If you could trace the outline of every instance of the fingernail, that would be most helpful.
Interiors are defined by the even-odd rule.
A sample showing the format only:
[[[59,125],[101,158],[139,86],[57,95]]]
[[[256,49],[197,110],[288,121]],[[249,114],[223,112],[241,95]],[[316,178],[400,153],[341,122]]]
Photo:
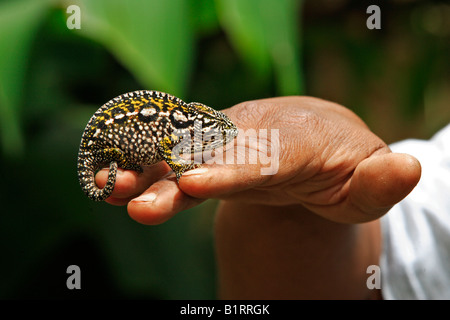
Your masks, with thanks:
[[[183,173],[183,176],[193,175],[202,174],[206,173],[208,170],[208,168],[204,167],[200,167],[202,168],[198,168],[190,170],[189,170]]]
[[[156,200],[157,194],[155,193],[146,193],[148,194],[144,194],[132,200],[134,202],[150,202],[148,203],[154,202],[155,198]]]

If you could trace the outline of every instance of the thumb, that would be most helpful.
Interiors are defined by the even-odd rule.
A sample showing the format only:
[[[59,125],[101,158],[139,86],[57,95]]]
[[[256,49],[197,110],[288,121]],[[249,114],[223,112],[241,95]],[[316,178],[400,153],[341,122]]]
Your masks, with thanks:
[[[411,155],[396,153],[389,153],[387,154],[373,156],[362,161],[356,168],[352,177],[349,189],[349,194],[345,202],[347,214],[342,218],[349,221],[341,221],[354,223],[370,221],[378,218],[385,214],[394,205],[400,201],[410,193],[420,180],[421,172],[421,167],[419,161]]]

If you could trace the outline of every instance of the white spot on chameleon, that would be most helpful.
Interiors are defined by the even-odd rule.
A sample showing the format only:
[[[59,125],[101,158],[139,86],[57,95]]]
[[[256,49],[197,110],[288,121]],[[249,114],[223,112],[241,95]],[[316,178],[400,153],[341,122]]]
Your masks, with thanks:
[[[101,129],[97,129],[95,133],[93,135],[94,138],[98,136],[101,132]]]
[[[187,117],[181,112],[177,111],[175,112],[174,112],[173,116],[176,121],[179,121],[184,122],[188,121]]]
[[[141,114],[144,116],[150,116],[155,114],[156,112],[155,108],[145,108],[141,110]]]

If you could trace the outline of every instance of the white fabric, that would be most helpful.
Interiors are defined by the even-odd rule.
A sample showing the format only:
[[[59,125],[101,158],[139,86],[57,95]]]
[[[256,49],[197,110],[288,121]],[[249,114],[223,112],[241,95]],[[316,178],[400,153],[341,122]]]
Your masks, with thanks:
[[[420,161],[422,168],[422,177],[415,189],[401,202],[392,208],[381,220],[383,239],[383,248],[380,265],[382,284],[382,294],[384,299],[450,299],[450,124],[428,141],[416,140],[408,140],[394,144],[390,147],[395,152],[412,154]]]

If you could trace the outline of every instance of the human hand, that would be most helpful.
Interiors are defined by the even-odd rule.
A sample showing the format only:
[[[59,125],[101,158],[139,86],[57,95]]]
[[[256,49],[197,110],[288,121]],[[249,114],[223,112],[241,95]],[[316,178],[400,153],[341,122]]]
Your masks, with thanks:
[[[420,163],[410,155],[391,153],[386,144],[368,129],[364,122],[349,110],[336,104],[311,97],[283,97],[246,102],[235,106],[225,111],[242,133],[248,130],[279,129],[279,144],[271,140],[277,147],[278,171],[272,175],[261,175],[261,169],[266,167],[259,162],[254,164],[205,165],[199,169],[186,172],[177,184],[167,165],[162,162],[154,166],[145,168],[141,175],[131,171],[119,171],[114,192],[107,202],[116,205],[127,205],[130,216],[137,221],[146,224],[162,223],[181,211],[194,206],[208,198],[213,198],[249,204],[272,206],[299,205],[318,215],[335,222],[354,223],[365,222],[379,218],[411,191],[420,179]],[[257,145],[251,144],[236,151],[239,157],[251,150],[261,153]],[[100,188],[106,181],[107,171],[103,170],[95,177]],[[272,137],[268,135],[269,142]]]

